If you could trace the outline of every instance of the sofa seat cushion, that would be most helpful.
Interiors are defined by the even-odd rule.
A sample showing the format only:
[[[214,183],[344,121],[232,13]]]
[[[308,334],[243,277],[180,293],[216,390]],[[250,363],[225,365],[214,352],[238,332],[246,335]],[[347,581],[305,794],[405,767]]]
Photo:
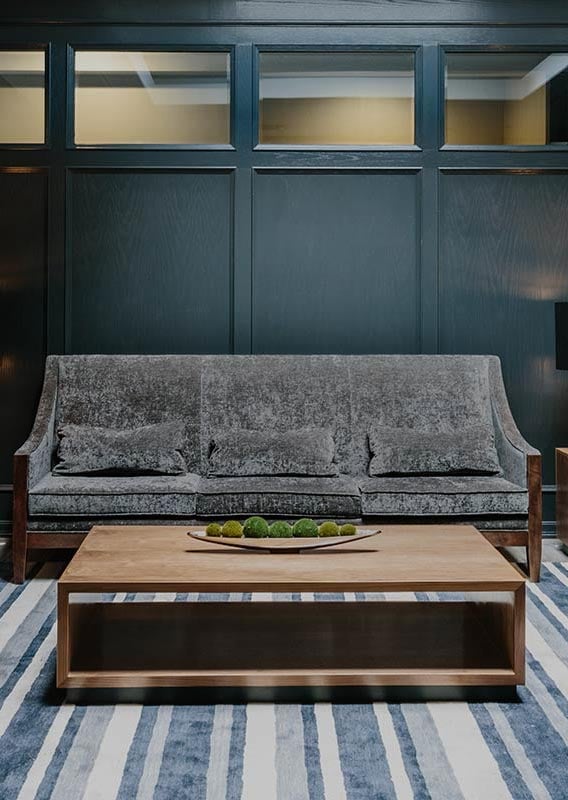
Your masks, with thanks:
[[[177,476],[148,476],[120,477],[47,475],[29,491],[29,513],[31,517],[46,516],[112,516],[194,516],[196,511],[196,493],[199,477],[191,473]]]
[[[428,477],[400,477],[364,478],[359,481],[362,497],[362,513],[369,515],[416,516],[444,516],[501,515],[505,516],[526,514],[528,510],[528,493],[525,489],[500,477],[478,476],[432,476]]]
[[[227,517],[232,516],[258,514],[274,517],[291,517],[302,516],[348,518],[361,517],[360,494],[356,479],[348,476],[326,477],[287,477],[203,478],[199,481],[197,503],[197,516]]]

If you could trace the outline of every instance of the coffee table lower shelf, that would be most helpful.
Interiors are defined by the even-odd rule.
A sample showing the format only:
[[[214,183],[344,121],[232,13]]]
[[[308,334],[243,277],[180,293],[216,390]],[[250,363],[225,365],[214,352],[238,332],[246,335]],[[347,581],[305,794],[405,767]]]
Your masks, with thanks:
[[[519,685],[513,670],[477,670],[449,671],[399,670],[390,672],[369,670],[299,671],[213,671],[141,671],[133,673],[124,671],[108,672],[102,671],[86,672],[70,672],[60,688],[139,688],[162,687],[170,688],[227,687],[320,687],[324,685],[341,687],[416,686],[510,686]]]
[[[524,683],[524,584],[514,591],[470,593],[464,600],[411,601],[403,599],[357,601],[175,602],[80,602],[74,602],[68,587],[59,587],[58,622],[57,685],[61,688],[249,687],[514,686]]]

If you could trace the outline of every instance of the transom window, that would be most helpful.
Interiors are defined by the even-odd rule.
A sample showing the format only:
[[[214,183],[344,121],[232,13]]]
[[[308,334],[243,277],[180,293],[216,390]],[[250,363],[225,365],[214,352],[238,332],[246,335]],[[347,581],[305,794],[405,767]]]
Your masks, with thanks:
[[[415,83],[414,76],[414,54],[400,52],[261,52],[260,57],[259,115],[259,141],[260,145],[382,146],[411,145],[415,143],[414,120]]]
[[[507,53],[463,52],[446,54],[445,83],[445,143],[451,145],[488,145],[507,146],[568,144],[568,53]]]
[[[15,51],[0,51],[0,144],[43,144],[45,140],[45,50]]]
[[[228,145],[230,141],[230,54],[222,52],[77,51],[75,55],[75,143],[81,145]]]

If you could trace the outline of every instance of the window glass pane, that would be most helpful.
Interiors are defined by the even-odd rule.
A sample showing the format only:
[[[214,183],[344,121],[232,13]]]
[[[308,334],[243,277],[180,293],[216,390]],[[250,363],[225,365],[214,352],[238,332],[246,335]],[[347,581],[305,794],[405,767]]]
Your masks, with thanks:
[[[446,62],[445,140],[449,145],[543,145],[568,142],[568,54],[540,53],[479,53],[447,53]]]
[[[0,144],[42,144],[45,140],[45,51],[0,51]]]
[[[259,140],[260,144],[373,146],[378,145],[408,145],[414,143],[414,55],[410,53],[325,53],[273,52],[260,55],[260,121]]]
[[[83,144],[230,144],[230,55],[222,52],[125,52],[77,51],[75,55],[75,143]]]

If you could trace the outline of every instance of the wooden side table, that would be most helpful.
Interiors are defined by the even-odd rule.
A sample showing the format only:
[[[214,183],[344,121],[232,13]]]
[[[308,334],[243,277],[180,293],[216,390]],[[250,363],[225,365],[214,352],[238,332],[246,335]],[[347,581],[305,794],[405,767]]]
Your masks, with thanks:
[[[556,513],[557,535],[565,547],[568,547],[568,448],[556,448]]]

